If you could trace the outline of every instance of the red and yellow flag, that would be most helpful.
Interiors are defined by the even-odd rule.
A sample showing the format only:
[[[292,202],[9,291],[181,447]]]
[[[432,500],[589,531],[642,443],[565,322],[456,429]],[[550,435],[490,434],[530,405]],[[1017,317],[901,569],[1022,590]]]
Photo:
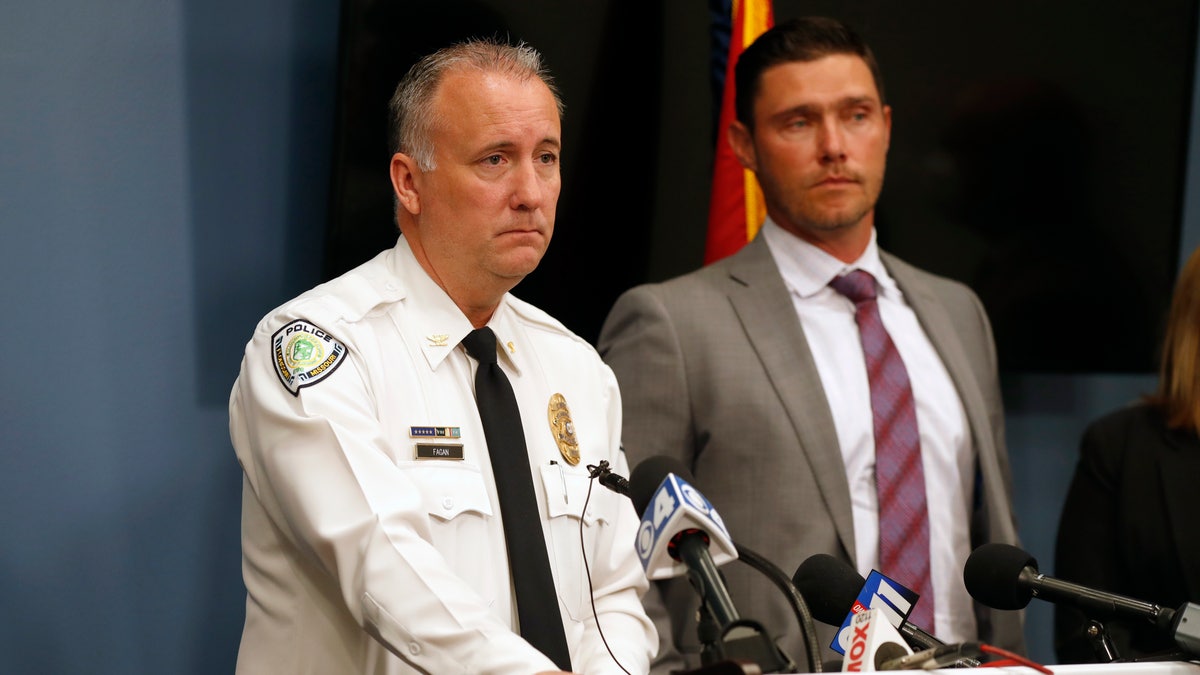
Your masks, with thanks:
[[[765,209],[761,189],[754,174],[742,167],[734,155],[727,138],[727,128],[735,120],[734,101],[734,66],[743,49],[773,25],[773,13],[771,0],[733,0],[731,21],[732,25],[727,58],[721,107],[718,122],[705,256],[705,264],[714,262],[737,251],[756,235],[765,217]]]

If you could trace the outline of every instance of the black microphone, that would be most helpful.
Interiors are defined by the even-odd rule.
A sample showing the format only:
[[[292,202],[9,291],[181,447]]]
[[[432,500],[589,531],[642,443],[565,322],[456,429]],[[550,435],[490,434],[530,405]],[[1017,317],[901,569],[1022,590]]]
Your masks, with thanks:
[[[737,550],[715,511],[703,496],[689,483],[695,480],[681,461],[667,456],[654,456],[635,466],[629,480],[631,500],[637,512],[643,514],[642,533],[639,538],[639,555],[650,565],[665,544],[670,557],[685,564],[689,579],[702,597],[702,607],[716,624],[720,637],[710,636],[700,627],[701,641],[705,643],[701,661],[706,665],[724,659],[749,661],[757,664],[763,673],[794,672],[795,665],[791,658],[778,647],[759,623],[753,620],[740,618],[709,550],[710,543],[719,553],[728,548]]]
[[[820,553],[809,557],[798,568],[793,576],[793,583],[807,602],[813,617],[825,624],[840,627],[856,602],[859,594],[867,581],[849,564],[829,554]],[[910,646],[919,651],[944,646],[945,643],[909,621],[903,620],[898,629]]]
[[[1170,630],[1176,610],[1060,580],[1039,573],[1037,561],[1028,553],[1017,547],[1000,543],[989,543],[979,547],[970,554],[964,568],[964,582],[971,596],[985,605],[999,610],[1017,610],[1026,607],[1033,596],[1047,601],[1073,606],[1097,618],[1119,618],[1148,621],[1163,630]]]
[[[701,519],[684,518],[680,522],[687,527],[669,535],[668,547],[672,558],[684,563],[690,576],[699,584],[699,588],[719,626],[723,628],[740,619],[709,551],[710,534],[702,528],[703,523]],[[686,468],[679,461],[667,456],[656,456],[647,459],[633,469],[630,479],[630,497],[637,513],[645,515],[660,487],[669,474],[675,474],[690,483],[692,478]]]
[[[627,497],[631,497],[630,485],[628,480],[622,476],[611,471],[610,465],[607,460],[602,460],[598,465],[586,465],[589,472],[589,477],[597,479],[599,483],[612,491]]]
[[[785,595],[796,617],[808,654],[809,670],[813,672],[821,672],[820,651],[812,621],[812,616],[803,597],[792,583],[791,579],[779,568],[763,556],[734,540],[734,544],[739,560],[765,576]],[[603,460],[597,465],[588,465],[589,475],[612,491],[630,498],[633,502],[629,481],[620,475],[612,472],[608,460]],[[678,471],[685,480],[691,480],[692,476],[681,463],[672,460],[667,467],[673,471]],[[635,504],[649,500],[652,496],[639,496]],[[662,467],[654,468],[655,464],[650,464],[645,471],[661,471]],[[834,670],[840,670],[840,665]],[[659,459],[655,463],[663,461]]]

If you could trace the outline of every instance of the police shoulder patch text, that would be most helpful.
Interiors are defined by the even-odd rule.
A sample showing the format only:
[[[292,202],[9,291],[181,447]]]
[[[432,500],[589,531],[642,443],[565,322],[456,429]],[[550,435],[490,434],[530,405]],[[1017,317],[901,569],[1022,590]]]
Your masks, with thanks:
[[[314,385],[330,375],[345,359],[346,347],[329,333],[307,320],[299,319],[284,326],[274,333],[271,340],[272,358],[277,375],[286,389],[295,396],[301,388]]]

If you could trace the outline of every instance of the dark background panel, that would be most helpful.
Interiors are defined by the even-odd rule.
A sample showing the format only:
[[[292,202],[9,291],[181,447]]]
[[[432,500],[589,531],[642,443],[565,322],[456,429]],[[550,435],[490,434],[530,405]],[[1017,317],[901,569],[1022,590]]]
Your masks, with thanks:
[[[881,245],[920,266],[966,282],[980,294],[994,323],[1003,369],[1020,372],[1146,372],[1154,369],[1161,322],[1176,270],[1192,73],[1196,2],[1185,0],[1150,3],[1042,3],[1029,0],[981,3],[783,0],[775,2],[777,20],[810,13],[843,18],[865,35],[880,59],[894,123],[888,175],[877,215]],[[558,79],[568,109],[564,124],[564,182],[555,240],[542,266],[514,292],[546,309],[592,341],[616,295],[630,286],[687,272],[701,265],[714,131],[709,66],[709,15],[706,3],[680,0],[657,3],[458,0],[398,10],[383,0],[344,0],[340,106],[326,275],[336,275],[393,242],[384,103],[396,81],[421,53],[471,35],[506,35],[538,46]]]

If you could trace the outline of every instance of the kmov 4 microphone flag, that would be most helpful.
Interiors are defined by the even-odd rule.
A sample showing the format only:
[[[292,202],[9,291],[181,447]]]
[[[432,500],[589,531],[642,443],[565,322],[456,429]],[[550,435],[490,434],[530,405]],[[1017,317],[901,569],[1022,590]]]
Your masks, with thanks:
[[[708,549],[714,564],[720,566],[737,558],[736,547],[717,511],[701,493],[674,473],[669,473],[655,492],[642,517],[636,543],[636,550],[648,578],[658,580],[687,574],[687,566],[676,557],[672,556],[673,540],[677,534],[687,530],[699,530],[708,536]]]

